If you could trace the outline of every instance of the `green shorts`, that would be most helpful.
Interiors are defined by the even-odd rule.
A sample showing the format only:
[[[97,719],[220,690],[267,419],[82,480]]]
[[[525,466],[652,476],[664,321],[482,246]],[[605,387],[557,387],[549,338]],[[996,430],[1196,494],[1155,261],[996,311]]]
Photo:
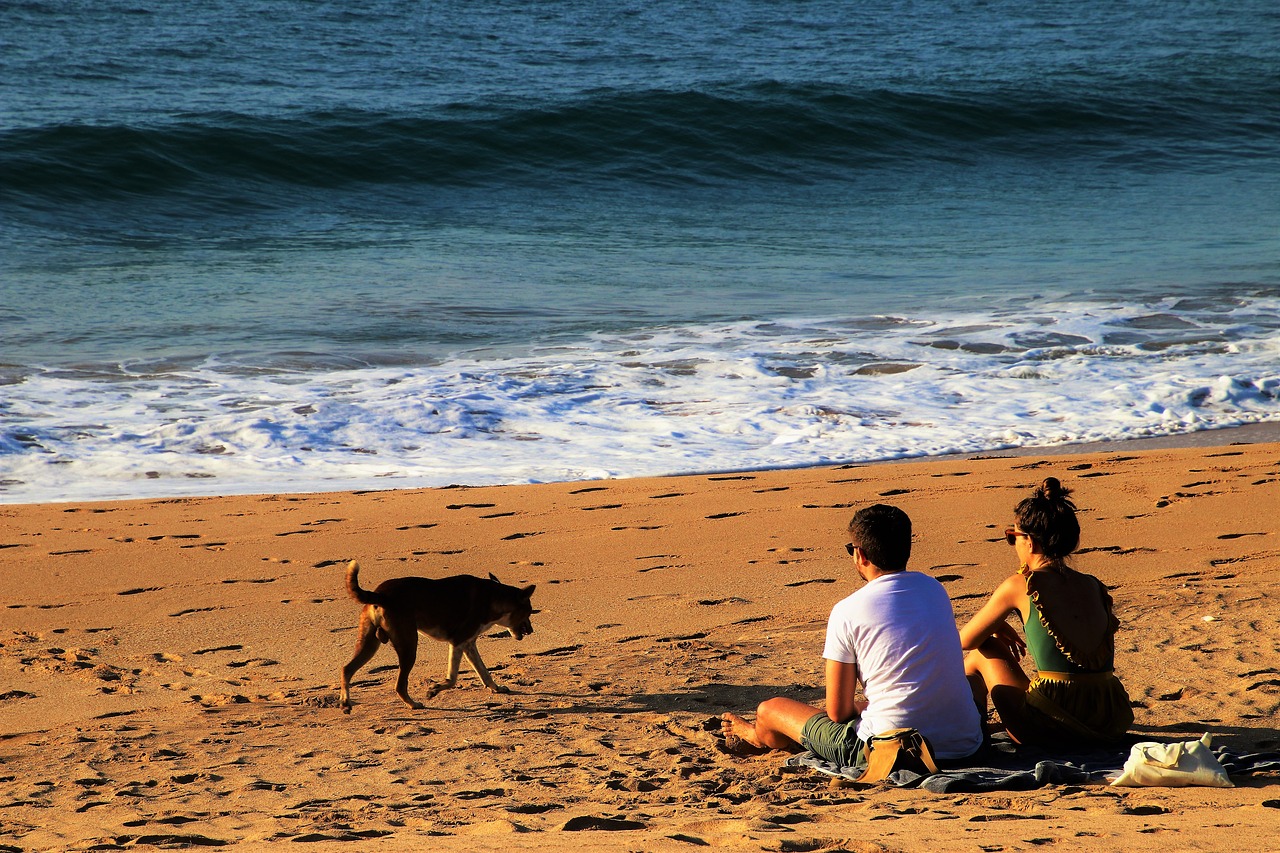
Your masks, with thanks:
[[[866,765],[865,743],[857,736],[858,717],[842,724],[834,722],[824,712],[813,716],[805,722],[801,735],[801,745],[822,758],[843,767],[862,767]]]

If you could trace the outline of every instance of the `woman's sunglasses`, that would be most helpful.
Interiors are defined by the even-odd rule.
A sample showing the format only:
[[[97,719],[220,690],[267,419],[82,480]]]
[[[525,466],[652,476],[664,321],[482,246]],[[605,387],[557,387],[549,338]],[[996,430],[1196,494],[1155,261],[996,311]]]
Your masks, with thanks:
[[[1008,544],[1011,546],[1015,545],[1016,539],[1018,537],[1029,537],[1029,534],[1011,528],[1007,528],[1004,533],[1005,538]]]

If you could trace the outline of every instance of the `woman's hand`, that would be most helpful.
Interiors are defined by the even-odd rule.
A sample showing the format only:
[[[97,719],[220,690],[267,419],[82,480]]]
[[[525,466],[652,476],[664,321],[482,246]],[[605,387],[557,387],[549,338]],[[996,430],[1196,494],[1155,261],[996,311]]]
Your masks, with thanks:
[[[1006,621],[1001,621],[994,626],[989,638],[998,644],[1002,650],[1007,651],[1010,657],[1015,661],[1019,661],[1026,655],[1026,645],[1025,641],[1015,628]]]

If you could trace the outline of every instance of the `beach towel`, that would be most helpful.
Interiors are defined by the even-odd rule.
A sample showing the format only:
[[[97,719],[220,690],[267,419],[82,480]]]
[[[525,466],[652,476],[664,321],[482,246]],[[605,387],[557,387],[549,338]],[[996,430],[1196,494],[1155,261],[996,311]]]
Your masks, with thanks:
[[[968,760],[939,762],[939,772],[927,775],[909,770],[897,769],[881,783],[903,788],[918,788],[937,793],[970,793],[994,791],[1025,791],[1052,785],[1105,784],[1120,776],[1133,744],[1140,740],[1134,737],[1114,747],[1067,752],[1049,752],[1040,748],[1015,745],[1004,733],[993,736],[991,744],[976,756]],[[1225,747],[1214,747],[1212,752],[1228,774],[1237,776],[1280,772],[1280,752],[1244,752]],[[804,767],[854,783],[862,772],[860,768],[839,766],[806,752],[790,757],[785,764],[794,767]]]

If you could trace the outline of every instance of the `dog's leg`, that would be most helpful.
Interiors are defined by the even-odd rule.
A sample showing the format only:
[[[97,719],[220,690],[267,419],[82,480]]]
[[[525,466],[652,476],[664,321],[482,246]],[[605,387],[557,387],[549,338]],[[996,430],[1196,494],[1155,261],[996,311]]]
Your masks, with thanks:
[[[496,684],[480,656],[475,640],[462,647],[462,652],[465,656],[485,686],[492,692],[505,694],[510,693],[510,689]]]
[[[411,621],[408,625],[399,620],[387,626],[388,639],[395,649],[399,664],[399,670],[396,687],[396,694],[414,710],[423,709],[423,704],[412,699],[408,691],[409,676],[416,662],[418,639],[416,628]]]
[[[428,691],[428,699],[445,689],[452,689],[456,684],[463,648],[450,644],[446,667],[445,681],[434,684]]]
[[[340,706],[345,713],[351,713],[351,704],[349,696],[350,681],[357,671],[374,656],[380,644],[374,623],[367,613],[362,612],[358,629],[358,636],[356,648],[353,658],[343,667],[342,672],[340,694]]]

